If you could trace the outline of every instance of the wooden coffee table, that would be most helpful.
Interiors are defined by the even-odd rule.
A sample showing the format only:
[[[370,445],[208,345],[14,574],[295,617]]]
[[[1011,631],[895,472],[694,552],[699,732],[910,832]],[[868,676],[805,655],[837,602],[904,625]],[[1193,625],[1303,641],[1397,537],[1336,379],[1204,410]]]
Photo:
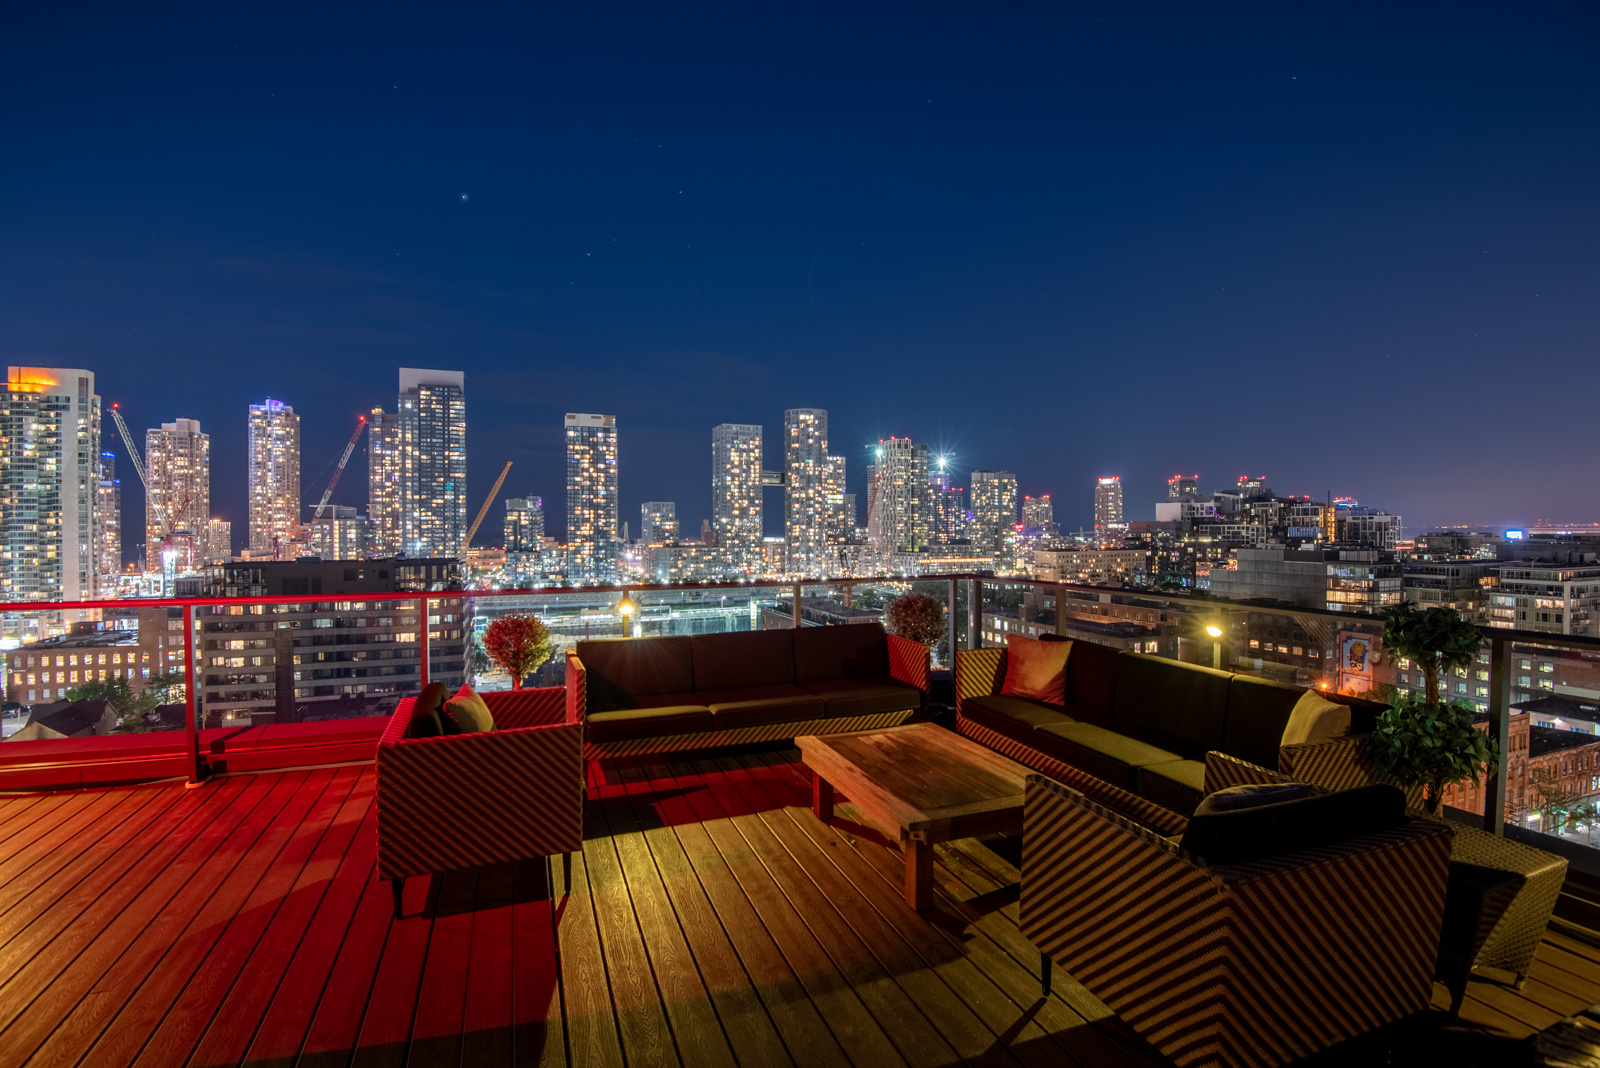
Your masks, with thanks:
[[[937,842],[992,833],[1020,833],[1027,768],[940,726],[923,723],[861,732],[797,737],[796,742],[814,777],[813,810],[820,820],[832,817],[834,789],[840,790],[882,829],[898,831],[906,862],[905,898],[918,911],[932,905],[932,847]]]

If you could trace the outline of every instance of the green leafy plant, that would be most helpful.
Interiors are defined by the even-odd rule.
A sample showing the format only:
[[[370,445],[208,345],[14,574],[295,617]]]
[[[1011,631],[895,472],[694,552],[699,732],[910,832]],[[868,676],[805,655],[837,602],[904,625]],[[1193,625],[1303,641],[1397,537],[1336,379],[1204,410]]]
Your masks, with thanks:
[[[533,672],[553,655],[553,643],[549,630],[537,616],[519,613],[502,616],[490,623],[483,635],[483,650],[491,660],[511,677],[513,690],[521,688],[523,678]]]
[[[909,593],[896,598],[887,605],[884,612],[885,629],[890,633],[932,646],[937,645],[947,633],[947,624],[945,618],[945,606],[936,598],[920,593]]]
[[[1480,651],[1480,637],[1475,627],[1454,610],[1438,606],[1424,610],[1408,601],[1387,612],[1381,642],[1393,655],[1407,658],[1423,673],[1426,685],[1426,703],[1434,708],[1440,706],[1439,677],[1444,668],[1468,669],[1475,661]]]
[[[1407,787],[1424,785],[1426,810],[1437,813],[1446,786],[1470,780],[1476,786],[1480,774],[1492,774],[1499,767],[1501,755],[1497,741],[1474,726],[1474,709],[1460,702],[1435,706],[1408,694],[1379,716],[1371,740],[1371,749],[1377,768]]]
[[[153,716],[158,706],[183,700],[184,677],[180,671],[157,675],[146,681],[141,689],[135,692],[127,679],[119,676],[103,681],[92,681],[68,690],[66,696],[68,700],[77,701],[104,699],[117,718],[120,730],[132,733],[148,732],[154,725]]]

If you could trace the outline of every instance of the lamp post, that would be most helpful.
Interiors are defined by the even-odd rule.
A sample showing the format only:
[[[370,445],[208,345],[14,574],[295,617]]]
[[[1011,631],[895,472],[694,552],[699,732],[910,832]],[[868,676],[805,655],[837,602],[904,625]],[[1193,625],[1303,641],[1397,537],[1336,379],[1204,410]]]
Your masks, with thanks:
[[[1212,639],[1213,662],[1212,666],[1219,669],[1222,667],[1221,660],[1221,638],[1224,632],[1220,627],[1214,624],[1206,625],[1205,631]]]
[[[635,637],[634,630],[634,618],[637,606],[625,591],[617,606],[618,611],[622,618],[623,630],[623,636],[628,638]]]

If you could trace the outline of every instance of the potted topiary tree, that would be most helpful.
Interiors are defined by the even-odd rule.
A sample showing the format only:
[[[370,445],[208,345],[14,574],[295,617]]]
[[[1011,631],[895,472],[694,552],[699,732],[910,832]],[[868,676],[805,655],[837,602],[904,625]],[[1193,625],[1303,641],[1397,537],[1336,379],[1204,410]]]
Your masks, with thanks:
[[[947,632],[944,605],[934,597],[919,593],[909,593],[901,596],[888,603],[884,611],[885,628],[889,632],[936,648]]]
[[[1403,694],[1379,717],[1372,736],[1372,751],[1377,768],[1407,787],[1423,785],[1426,811],[1436,814],[1446,786],[1465,781],[1478,782],[1479,774],[1493,774],[1501,759],[1498,741],[1475,727],[1475,711],[1463,702],[1441,703],[1439,681],[1442,668],[1469,668],[1477,658],[1481,639],[1475,627],[1450,608],[1434,607],[1423,610],[1407,602],[1388,611],[1381,641],[1392,655],[1407,658],[1424,675],[1425,695]]]
[[[552,657],[553,643],[548,629],[537,616],[518,613],[503,616],[491,622],[485,631],[483,641],[484,651],[490,660],[511,677],[513,690],[521,689],[523,679]]]

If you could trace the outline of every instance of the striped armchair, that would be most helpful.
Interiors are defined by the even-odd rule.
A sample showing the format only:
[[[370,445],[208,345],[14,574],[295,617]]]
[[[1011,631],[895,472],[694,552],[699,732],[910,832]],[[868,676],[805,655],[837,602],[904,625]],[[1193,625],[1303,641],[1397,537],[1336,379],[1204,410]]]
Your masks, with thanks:
[[[1026,798],[1020,920],[1022,931],[1040,950],[1046,992],[1052,961],[1059,963],[1164,1055],[1180,1066],[1211,1065],[1273,1068],[1426,1008],[1430,1001],[1448,871],[1452,831],[1434,821],[1416,820],[1344,842],[1248,863],[1209,866],[1162,838],[1041,775],[1029,775]]]
[[[581,849],[584,785],[583,726],[568,715],[565,689],[557,687],[482,693],[496,721],[495,731],[426,738],[404,738],[415,698],[402,699],[377,746],[377,845],[379,877],[392,881],[396,919],[400,918],[402,888],[406,877],[562,854],[565,884],[570,891],[570,853]]]

